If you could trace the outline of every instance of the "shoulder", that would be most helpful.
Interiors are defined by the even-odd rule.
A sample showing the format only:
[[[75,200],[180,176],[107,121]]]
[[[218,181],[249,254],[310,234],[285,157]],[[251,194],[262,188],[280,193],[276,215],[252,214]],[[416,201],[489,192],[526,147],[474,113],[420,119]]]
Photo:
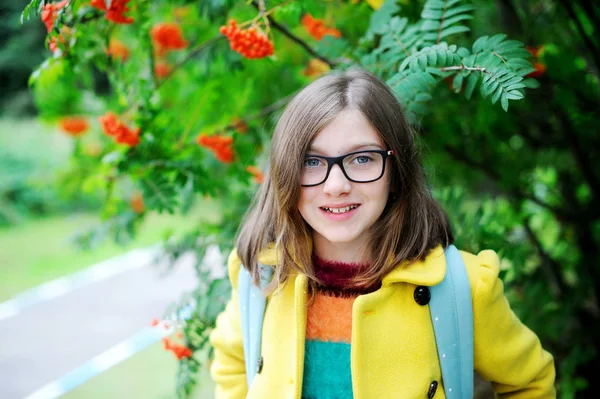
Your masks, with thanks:
[[[480,251],[476,254],[462,250],[459,250],[464,262],[470,278],[486,278],[486,279],[498,277],[500,269],[500,260],[496,251],[489,249]]]
[[[470,283],[473,303],[476,308],[494,308],[498,301],[502,302],[506,300],[504,296],[504,284],[500,276],[500,259],[496,251],[487,249],[479,252],[475,254],[464,251],[460,251],[465,264]]]
[[[233,287],[237,289],[237,283],[241,267],[245,267],[244,265],[243,265],[237,249],[235,247],[230,253],[227,261],[228,271],[229,278]],[[277,253],[276,248],[274,244],[269,244],[267,247],[261,250],[258,256],[258,262],[265,265],[274,266],[277,264]],[[251,267],[246,266],[247,269],[251,270]]]

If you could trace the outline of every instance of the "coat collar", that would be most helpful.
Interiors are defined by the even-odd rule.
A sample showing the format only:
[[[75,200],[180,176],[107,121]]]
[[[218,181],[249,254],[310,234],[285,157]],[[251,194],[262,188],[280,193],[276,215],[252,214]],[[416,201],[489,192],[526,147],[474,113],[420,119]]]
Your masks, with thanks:
[[[417,285],[432,286],[441,282],[445,276],[446,270],[446,263],[443,247],[440,245],[431,250],[425,259],[411,263],[410,261],[405,261],[400,263],[389,273],[383,278],[382,287],[396,283],[408,283]],[[275,244],[269,244],[259,255],[259,262],[263,264],[273,266],[277,264],[277,252]]]
[[[385,286],[395,283],[408,283],[418,285],[432,286],[441,282],[445,276],[446,270],[446,263],[443,247],[440,245],[431,250],[425,259],[414,262],[404,261],[399,264],[389,273],[383,278],[382,285]]]

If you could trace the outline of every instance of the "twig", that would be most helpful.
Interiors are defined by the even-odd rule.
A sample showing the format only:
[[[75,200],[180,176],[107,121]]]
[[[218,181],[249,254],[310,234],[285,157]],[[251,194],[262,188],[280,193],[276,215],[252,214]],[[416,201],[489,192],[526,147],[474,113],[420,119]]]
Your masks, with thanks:
[[[486,68],[484,67],[468,67],[463,64],[459,65],[461,66],[452,66],[440,68],[438,69],[443,72],[448,71],[465,70],[474,71],[478,71],[486,73]]]
[[[583,40],[596,66],[596,71],[600,66],[600,57],[598,54],[599,49],[592,41],[585,31],[585,30],[574,9],[571,4],[570,0],[560,0],[560,2],[566,10],[569,17],[574,22],[576,27],[579,34]]]
[[[547,268],[544,268],[548,273],[550,280],[554,282],[559,290],[559,298],[562,293],[570,292],[568,288],[561,276],[560,272],[561,268],[560,264],[545,251],[541,243],[529,225],[529,217],[523,223],[524,228],[530,240],[536,249],[543,261],[543,263],[547,265]]]
[[[314,57],[328,64],[331,69],[335,68],[336,64],[318,53],[306,43],[304,41],[293,34],[285,27],[277,22],[271,17],[267,16],[270,25],[278,30],[285,36],[297,44]],[[259,5],[256,1],[252,1],[252,5],[260,10]]]
[[[500,174],[491,168],[485,163],[476,161],[468,157],[467,155],[448,145],[444,145],[444,149],[457,160],[469,166],[479,169],[494,180],[498,182],[502,180]],[[563,209],[555,207],[546,203],[534,196],[522,192],[517,189],[507,190],[508,194],[515,198],[523,200],[529,200],[546,209],[553,213],[557,216],[565,220],[575,220],[574,216],[569,212]]]
[[[223,131],[229,130],[233,130],[241,123],[245,123],[251,120],[257,119],[265,116],[277,110],[285,105],[295,96],[297,92],[295,92],[278,100],[274,103],[262,109],[256,113],[240,120],[235,123],[230,124],[222,128]]]
[[[163,79],[158,82],[156,89],[160,88],[164,83],[167,80],[173,75],[175,71],[181,67],[190,60],[203,51],[219,40],[223,39],[226,37],[219,34],[219,36],[216,36],[199,45],[188,53],[186,57],[175,65]]]
[[[199,101],[198,102],[192,113],[192,116],[188,122],[187,126],[186,126],[184,131],[176,146],[176,148],[181,148],[183,145],[188,135],[191,130],[195,118],[194,118],[200,109],[206,102],[208,96],[203,96],[201,100]]]
[[[588,157],[587,157],[582,145],[568,116],[562,109],[555,110],[557,117],[562,126],[562,133],[564,134],[565,138],[572,150],[572,154],[589,186],[595,198],[590,202],[596,204],[598,199],[600,199],[600,181],[595,174],[592,166]]]
[[[151,179],[144,179],[150,187],[157,197],[159,197],[161,201],[164,205],[168,204],[168,202],[166,199],[155,184]]]

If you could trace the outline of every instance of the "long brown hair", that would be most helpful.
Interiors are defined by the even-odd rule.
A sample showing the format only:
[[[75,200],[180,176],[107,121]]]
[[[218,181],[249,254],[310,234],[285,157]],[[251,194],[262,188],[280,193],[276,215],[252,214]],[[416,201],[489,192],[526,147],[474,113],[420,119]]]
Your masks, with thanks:
[[[431,249],[441,244],[445,247],[454,241],[447,217],[430,193],[415,141],[415,131],[411,128],[399,103],[390,88],[376,76],[360,69],[351,69],[346,71],[334,71],[316,80],[301,90],[289,103],[278,121],[272,138],[269,165],[263,185],[256,194],[241,226],[236,245],[241,260],[258,282],[258,253],[270,244],[276,245],[278,255],[275,277],[270,289],[284,283],[291,274],[304,272],[309,278],[311,292],[317,282],[311,260],[311,228],[301,217],[298,208],[301,187],[300,178],[304,157],[314,137],[344,110],[359,110],[376,129],[387,146],[396,152],[390,159],[390,194],[387,206],[372,228],[368,239],[372,262],[355,283],[362,285],[375,284],[401,262],[423,259]]]

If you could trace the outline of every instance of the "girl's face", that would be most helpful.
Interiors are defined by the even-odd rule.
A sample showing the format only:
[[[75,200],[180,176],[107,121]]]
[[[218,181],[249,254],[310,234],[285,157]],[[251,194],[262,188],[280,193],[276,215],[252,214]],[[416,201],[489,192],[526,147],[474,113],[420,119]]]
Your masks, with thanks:
[[[298,208],[303,218],[313,228],[313,245],[315,253],[320,256],[333,257],[340,261],[351,261],[357,251],[366,250],[365,246],[368,232],[382,213],[387,203],[389,191],[389,168],[385,167],[385,174],[378,180],[367,183],[356,183],[347,179],[338,164],[332,166],[329,175],[324,183],[310,187],[302,187]],[[333,121],[319,132],[311,144],[303,165],[303,180],[307,173],[316,173],[308,169],[326,166],[326,162],[309,156],[337,157],[353,152],[366,150],[386,150],[387,147],[375,129],[360,111],[349,110],[343,112]],[[345,169],[352,179],[357,180],[366,164],[373,161],[368,157],[357,156],[344,159]]]

